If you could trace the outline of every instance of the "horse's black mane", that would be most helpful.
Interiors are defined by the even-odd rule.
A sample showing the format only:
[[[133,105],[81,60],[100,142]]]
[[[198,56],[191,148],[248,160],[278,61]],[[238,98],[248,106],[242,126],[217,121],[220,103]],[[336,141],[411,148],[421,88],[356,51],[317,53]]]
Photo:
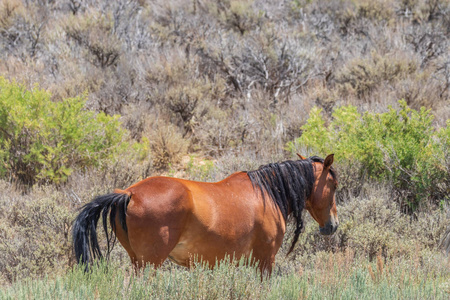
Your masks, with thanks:
[[[297,241],[303,227],[302,213],[306,201],[310,196],[315,181],[313,163],[318,162],[323,163],[324,159],[314,156],[307,159],[294,161],[287,161],[279,163],[273,163],[259,167],[257,170],[247,172],[254,188],[259,189],[263,196],[264,200],[265,191],[278,206],[286,221],[288,216],[289,209],[294,216],[296,223],[296,227],[292,244],[288,253],[292,251]],[[330,172],[334,179],[337,177],[332,167]]]

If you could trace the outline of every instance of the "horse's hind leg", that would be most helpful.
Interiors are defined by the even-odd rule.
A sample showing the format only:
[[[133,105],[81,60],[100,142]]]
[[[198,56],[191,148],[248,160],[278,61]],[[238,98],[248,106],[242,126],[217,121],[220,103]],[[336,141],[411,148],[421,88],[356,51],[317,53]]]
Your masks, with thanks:
[[[163,213],[158,214],[156,210],[152,210],[148,213],[143,215],[136,215],[131,204],[127,218],[128,234],[129,244],[135,256],[138,268],[144,267],[148,264],[154,265],[154,267],[158,267],[164,262],[175,247],[179,242],[184,226],[184,221],[187,215],[183,212],[175,213],[172,211],[168,216]]]
[[[134,262],[139,269],[149,264],[153,265],[155,267],[159,267],[168,257],[177,244],[180,236],[179,230],[165,226],[153,226],[144,231],[146,232],[132,231],[133,226],[131,226],[129,235],[132,248],[135,255]]]
[[[136,271],[138,270],[138,263],[136,255],[130,245],[127,233],[125,232],[120,223],[119,219],[118,214],[116,214],[115,221],[115,234],[120,243],[124,248],[127,252]]]

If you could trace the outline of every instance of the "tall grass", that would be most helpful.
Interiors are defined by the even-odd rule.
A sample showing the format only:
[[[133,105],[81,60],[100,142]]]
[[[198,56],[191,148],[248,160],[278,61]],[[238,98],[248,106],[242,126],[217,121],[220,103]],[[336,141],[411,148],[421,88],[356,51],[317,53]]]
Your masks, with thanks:
[[[176,267],[170,264],[161,269],[147,268],[137,275],[130,267],[112,263],[102,262],[93,267],[92,273],[85,274],[82,267],[75,267],[64,275],[55,278],[29,279],[17,282],[0,291],[0,299],[181,299],[448,299],[450,291],[450,261],[441,255],[430,255],[427,260],[421,261],[401,258],[384,262],[380,255],[372,262],[355,256],[353,251],[348,250],[344,252],[332,253],[320,252],[310,257],[305,264],[297,268],[289,267],[290,261],[286,261],[284,266],[277,266],[274,273],[270,278],[262,280],[256,268],[247,266],[241,261],[236,264],[225,261],[212,270],[199,263],[191,270]]]

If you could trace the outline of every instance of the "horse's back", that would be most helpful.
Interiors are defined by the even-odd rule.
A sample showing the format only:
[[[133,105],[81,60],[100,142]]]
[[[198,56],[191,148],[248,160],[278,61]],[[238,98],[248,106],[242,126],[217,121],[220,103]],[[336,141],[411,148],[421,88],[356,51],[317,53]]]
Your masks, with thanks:
[[[150,177],[126,189],[127,191],[131,193],[131,200],[128,209],[139,211],[140,210],[139,214],[148,214],[155,215],[152,217],[158,217],[158,214],[170,213],[177,211],[189,210],[191,204],[190,202],[189,191],[184,184],[173,178],[167,177]]]

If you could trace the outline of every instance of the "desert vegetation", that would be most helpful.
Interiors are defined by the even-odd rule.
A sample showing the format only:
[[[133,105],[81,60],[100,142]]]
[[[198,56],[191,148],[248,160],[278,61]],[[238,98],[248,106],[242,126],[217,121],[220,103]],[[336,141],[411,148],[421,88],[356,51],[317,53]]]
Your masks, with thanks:
[[[447,298],[450,294],[450,261],[445,252],[450,250],[450,0],[302,0],[282,1],[260,0],[181,0],[159,1],[131,0],[58,0],[50,1],[0,0],[0,292],[0,298],[48,298],[48,294],[64,298],[152,298],[374,298]],[[334,153],[339,177],[338,204],[340,227],[331,239],[318,235],[317,225],[310,217],[293,253],[286,257],[287,248],[282,247],[273,276],[262,283],[254,268],[225,263],[212,272],[200,265],[190,272],[168,263],[159,271],[148,270],[134,276],[123,248],[115,247],[108,266],[103,262],[88,276],[73,262],[70,228],[79,207],[96,196],[126,186],[154,174],[206,181],[220,180],[237,170],[252,170],[263,164],[296,158],[296,152],[306,156]]]

